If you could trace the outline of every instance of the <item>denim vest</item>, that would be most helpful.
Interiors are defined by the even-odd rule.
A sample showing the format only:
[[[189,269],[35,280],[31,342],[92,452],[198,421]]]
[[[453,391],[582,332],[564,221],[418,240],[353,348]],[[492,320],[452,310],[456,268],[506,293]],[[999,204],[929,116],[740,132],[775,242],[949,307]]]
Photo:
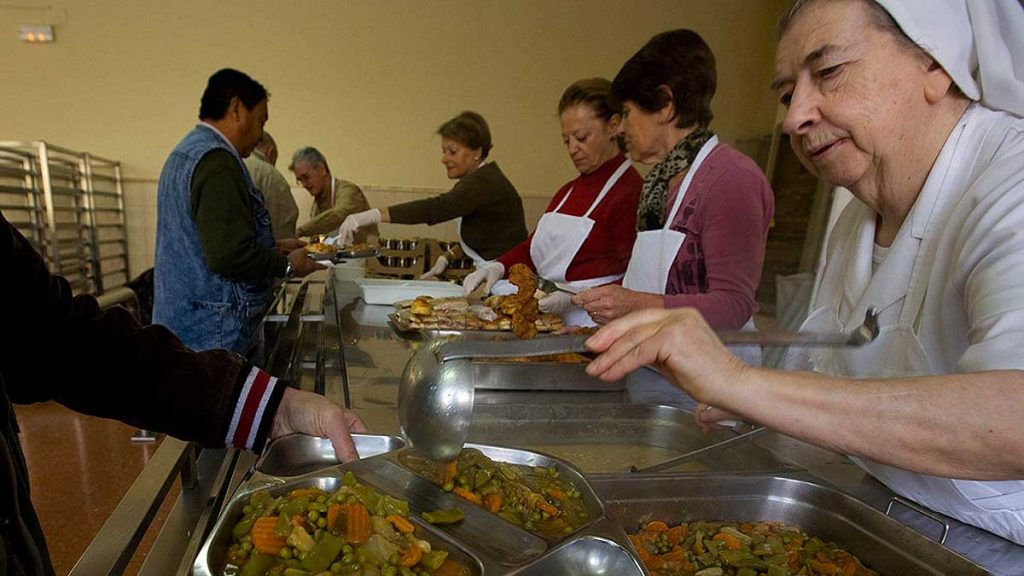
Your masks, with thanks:
[[[244,354],[251,345],[271,296],[271,278],[255,283],[234,282],[208,270],[192,213],[191,184],[194,170],[204,155],[218,148],[228,150],[238,159],[239,167],[244,172],[252,207],[252,216],[257,232],[257,242],[270,249],[275,246],[269,215],[260,192],[256,189],[242,160],[228,141],[210,127],[196,126],[174,149],[163,167],[158,186],[158,217],[155,262],[155,294],[153,322],[168,327],[188,346],[194,350],[225,348]]]

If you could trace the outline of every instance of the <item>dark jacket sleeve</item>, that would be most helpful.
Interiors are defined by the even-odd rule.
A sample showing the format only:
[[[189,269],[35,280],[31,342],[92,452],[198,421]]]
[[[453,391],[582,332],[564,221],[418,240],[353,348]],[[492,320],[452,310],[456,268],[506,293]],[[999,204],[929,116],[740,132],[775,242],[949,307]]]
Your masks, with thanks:
[[[451,191],[436,196],[395,205],[388,208],[391,223],[410,224],[425,223],[431,225],[469,215],[483,206],[495,201],[494,197],[487,193],[487,183],[472,172],[458,181]]]
[[[258,243],[256,229],[252,216],[252,205],[244,175],[235,157],[226,150],[219,149],[207,153],[199,162],[193,174],[191,185],[192,214],[197,225],[199,238],[207,265],[213,272],[230,280],[241,282],[257,283],[273,277],[284,277],[287,264],[286,256]]]
[[[131,425],[163,432],[210,447],[222,446],[246,376],[252,371],[237,354],[222,350],[194,352],[185,347],[170,331],[160,326],[141,327],[127,311],[118,307],[102,311],[90,295],[73,296],[65,278],[50,275],[43,260],[27,241],[0,213],[0,263],[6,274],[0,285],[0,301],[5,302],[7,315],[0,339],[0,373],[5,391],[15,404],[53,400],[82,413],[121,420]],[[273,415],[285,387],[281,386],[264,413]],[[262,425],[260,444],[269,426]]]

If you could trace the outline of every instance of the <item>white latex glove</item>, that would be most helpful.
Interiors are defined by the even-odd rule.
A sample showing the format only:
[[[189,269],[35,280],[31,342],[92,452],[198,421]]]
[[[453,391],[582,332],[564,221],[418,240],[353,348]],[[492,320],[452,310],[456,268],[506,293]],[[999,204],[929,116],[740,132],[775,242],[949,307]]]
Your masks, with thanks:
[[[556,290],[546,297],[539,299],[538,305],[541,312],[562,315],[571,305],[571,300],[572,294],[560,290]]]
[[[433,267],[427,272],[419,277],[422,280],[426,280],[436,278],[442,274],[446,269],[448,265],[448,260],[443,254],[437,258]]]
[[[340,227],[336,238],[335,243],[343,245],[351,245],[354,234],[359,228],[379,223],[383,220],[379,209],[372,209],[366,211],[350,214],[343,222]]]
[[[491,262],[481,268],[477,268],[464,279],[463,284],[464,293],[468,295],[474,291],[482,282],[485,287],[485,292],[489,294],[493,285],[505,275],[505,266],[498,262]]]

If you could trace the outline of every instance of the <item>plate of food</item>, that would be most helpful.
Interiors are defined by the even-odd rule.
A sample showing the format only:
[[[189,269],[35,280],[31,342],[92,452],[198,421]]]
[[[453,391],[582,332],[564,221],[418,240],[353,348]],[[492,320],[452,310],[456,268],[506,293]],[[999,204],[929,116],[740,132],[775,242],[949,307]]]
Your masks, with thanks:
[[[305,244],[305,249],[311,259],[316,260],[332,260],[335,256],[337,252],[337,248],[333,245],[319,242]]]
[[[400,332],[431,331],[468,331],[515,332],[515,316],[522,306],[511,296],[492,296],[482,301],[472,300],[459,296],[437,298],[422,295],[412,299],[395,302],[396,311],[389,316],[393,324]],[[564,325],[559,315],[538,313],[532,318],[533,332],[551,332],[561,329]]]

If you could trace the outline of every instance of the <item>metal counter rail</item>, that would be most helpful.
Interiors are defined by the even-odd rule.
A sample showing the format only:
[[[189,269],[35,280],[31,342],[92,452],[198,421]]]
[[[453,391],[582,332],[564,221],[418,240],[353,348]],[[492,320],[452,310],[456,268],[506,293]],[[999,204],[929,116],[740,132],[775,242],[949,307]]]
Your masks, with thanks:
[[[229,448],[198,450],[193,444],[166,436],[160,446],[75,565],[69,576],[117,575],[123,573],[180,473],[182,488],[139,570],[139,574],[148,576],[189,574],[192,562],[225,501],[237,488],[256,460],[255,454]],[[340,338],[335,307],[327,304],[333,297],[324,297],[331,288],[317,276],[307,280],[287,282],[280,287],[264,320],[263,336],[252,359],[259,366],[270,366],[273,374],[286,375],[294,385],[319,391],[326,390],[328,348],[335,342],[340,356]],[[332,364],[343,364],[339,356]]]

